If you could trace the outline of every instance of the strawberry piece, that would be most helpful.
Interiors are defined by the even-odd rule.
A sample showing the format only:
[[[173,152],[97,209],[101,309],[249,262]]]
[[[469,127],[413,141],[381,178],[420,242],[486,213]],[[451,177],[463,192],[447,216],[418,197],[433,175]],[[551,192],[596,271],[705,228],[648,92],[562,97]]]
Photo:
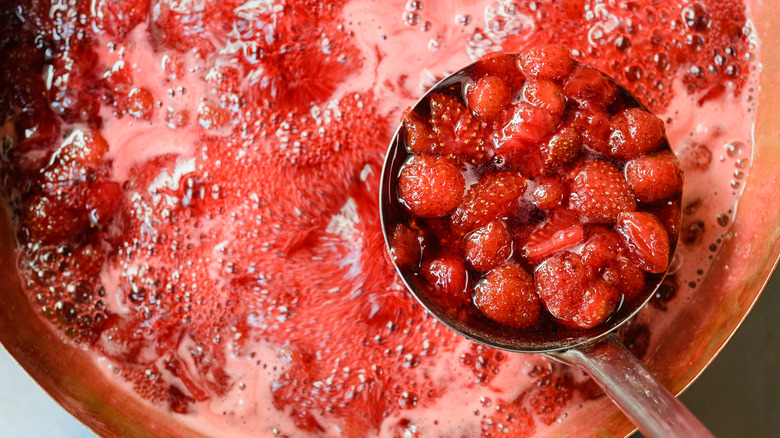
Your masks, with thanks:
[[[559,45],[550,45],[546,46],[532,48],[520,55],[520,67],[522,71],[526,76],[535,78],[558,79],[570,72],[574,64],[573,60],[568,49]]]
[[[578,102],[583,105],[589,104],[603,109],[615,100],[617,89],[612,80],[601,72],[592,67],[580,63],[571,73],[569,77],[564,81],[563,90],[565,96]]]
[[[422,255],[422,239],[419,233],[402,224],[397,224],[390,239],[389,254],[392,262],[401,270],[416,270],[419,266]]]
[[[449,95],[438,93],[430,96],[431,124],[441,146],[441,154],[467,157],[474,164],[483,162],[488,159],[485,139],[486,135],[480,121],[473,116],[460,101]]]
[[[469,110],[479,119],[486,122],[490,121],[508,106],[512,97],[512,92],[503,80],[496,76],[486,76],[475,82],[469,89],[467,95],[468,99],[467,101]]]
[[[425,260],[421,267],[421,273],[423,277],[439,294],[443,298],[453,305],[458,306],[467,304],[469,300],[469,295],[466,289],[468,280],[468,276],[463,258],[452,252],[444,252],[433,258]]]
[[[85,202],[85,208],[88,213],[89,222],[92,226],[101,227],[105,226],[114,217],[121,207],[123,196],[122,188],[117,182],[111,181],[98,181],[90,185],[90,189]]]
[[[645,272],[629,259],[625,257],[619,257],[610,263],[604,270],[602,277],[603,279],[614,286],[628,299],[632,299],[638,296],[646,288]]]
[[[74,161],[80,164],[87,164],[96,165],[101,163],[105,155],[109,149],[107,142],[97,130],[88,127],[88,129],[76,129],[64,142],[57,153],[57,158],[64,161]]]
[[[582,260],[585,265],[594,269],[599,269],[603,268],[615,260],[623,250],[620,237],[612,230],[606,227],[598,226],[592,229],[589,238],[583,247],[581,251]]]
[[[543,79],[528,79],[525,83],[521,91],[522,98],[535,107],[549,111],[554,117],[559,118],[563,115],[566,105],[566,99],[560,87],[554,81]]]
[[[568,248],[581,242],[584,236],[584,230],[576,216],[566,211],[558,211],[552,215],[548,221],[542,226],[532,233],[525,245],[523,247],[523,254],[528,258],[529,262],[534,263],[540,261],[548,256],[564,249]]]
[[[123,38],[136,26],[145,20],[148,16],[150,6],[150,2],[143,0],[132,0],[126,1],[108,1],[99,3],[100,10],[97,15],[102,18],[102,27],[107,30],[109,34],[116,37]]]
[[[663,121],[654,115],[639,108],[625,108],[614,117],[612,124],[612,130],[609,139],[609,152],[611,156],[625,160],[656,151],[664,141],[665,135],[665,129]]]
[[[603,154],[609,154],[610,150],[610,145],[609,141],[612,127],[610,117],[604,110],[592,105],[584,105],[574,113],[572,124],[581,136],[583,145]]]
[[[581,151],[582,139],[578,132],[571,124],[563,127],[556,133],[547,142],[542,144],[540,150],[544,168],[548,170],[553,168],[570,162],[577,158]]]
[[[479,283],[475,289],[474,302],[478,309],[486,316],[495,321],[508,326],[518,328],[526,328],[536,323],[540,315],[541,308],[539,300],[535,292],[532,277],[521,267],[514,263],[509,263],[490,270],[483,282]]]
[[[618,215],[615,229],[621,236],[623,243],[639,266],[646,271],[653,273],[663,273],[669,265],[670,249],[669,237],[663,225],[650,213],[642,212],[625,212]]]
[[[532,203],[538,208],[542,210],[552,210],[561,206],[567,193],[567,189],[565,184],[560,178],[552,176],[540,176],[536,179],[536,183],[532,195]]]
[[[474,66],[473,78],[478,79],[487,76],[494,76],[501,79],[512,89],[518,88],[522,85],[524,78],[519,68],[517,55],[500,52],[487,53],[477,61]]]
[[[681,193],[683,184],[683,172],[675,155],[670,150],[664,150],[654,154],[640,156],[626,163],[625,174],[627,182],[639,200],[646,203],[653,203],[667,200]]]
[[[151,120],[154,109],[154,97],[148,89],[144,88],[138,88],[134,87],[129,91],[127,98],[127,113],[136,118],[144,120]]]
[[[520,102],[504,113],[504,117],[495,154],[504,156],[508,162],[523,160],[526,152],[536,148],[532,146],[549,136],[560,122],[560,118],[555,116],[547,110],[536,107],[526,102]]]
[[[569,208],[580,213],[582,217],[591,222],[612,224],[621,212],[635,211],[637,207],[637,202],[626,181],[615,166],[605,161],[593,161],[585,164],[581,169],[572,182],[569,200]]]
[[[620,293],[616,287],[603,280],[595,280],[589,284],[583,292],[577,307],[576,313],[572,316],[571,321],[577,327],[586,329],[595,327],[607,320],[614,310],[620,298]]]
[[[410,107],[404,113],[403,118],[403,122],[406,133],[406,144],[411,152],[418,155],[426,153],[436,153],[439,149],[436,137],[431,127],[427,121]]]
[[[42,194],[36,194],[26,202],[22,214],[22,222],[32,241],[48,244],[58,243],[67,239],[74,239],[86,229],[88,225],[87,217],[80,211],[72,207],[67,203],[52,197]]]
[[[425,218],[430,217],[438,217],[446,215],[458,205],[462,197],[465,186],[465,180],[459,169],[449,161],[436,157],[416,156],[402,168],[398,181],[398,195],[403,205],[416,216]]]
[[[525,192],[526,182],[524,178],[512,172],[499,172],[484,174],[477,183],[470,188],[451,216],[452,230],[459,234],[463,235],[492,221],[510,214],[517,204],[517,198]]]
[[[503,262],[512,254],[512,239],[507,229],[501,221],[493,221],[485,226],[478,229],[470,234],[466,242],[466,259],[475,270],[482,272],[486,272]]]

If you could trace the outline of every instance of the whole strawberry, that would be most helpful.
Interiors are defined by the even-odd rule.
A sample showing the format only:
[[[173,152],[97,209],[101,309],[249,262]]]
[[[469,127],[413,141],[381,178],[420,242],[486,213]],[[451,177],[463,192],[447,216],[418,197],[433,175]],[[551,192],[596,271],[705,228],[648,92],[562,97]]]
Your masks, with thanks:
[[[512,92],[503,80],[496,76],[486,76],[476,81],[469,89],[468,94],[468,108],[477,118],[488,123],[506,108],[510,102],[512,97]]]
[[[625,160],[656,151],[664,141],[665,135],[665,127],[662,120],[650,113],[640,108],[625,108],[614,117],[612,123],[612,130],[609,140],[609,154],[614,157]]]
[[[491,270],[483,281],[475,288],[474,302],[478,309],[490,319],[505,325],[517,328],[526,328],[536,323],[539,317],[541,308],[539,300],[535,292],[532,277],[521,267],[514,263],[508,263]]]
[[[634,211],[637,207],[636,199],[623,176],[615,166],[605,161],[593,161],[587,163],[580,169],[571,185],[571,193],[569,199],[569,208],[579,213],[590,222],[612,224],[621,212]]]
[[[669,265],[670,249],[669,237],[664,227],[652,214],[644,212],[625,212],[618,216],[615,228],[622,239],[625,246],[635,261],[645,270],[652,273],[663,273]]]
[[[675,155],[670,150],[664,150],[653,154],[640,156],[628,162],[625,167],[625,177],[632,190],[640,201],[647,203],[653,203],[668,200],[682,192],[683,172]]]
[[[431,258],[424,260],[421,266],[420,271],[423,277],[433,288],[436,292],[438,296],[453,306],[460,306],[469,302],[469,294],[466,289],[468,282],[468,274],[466,270],[465,264],[462,256],[452,252],[446,251]]]
[[[471,233],[466,241],[466,258],[473,268],[481,272],[486,272],[506,260],[512,254],[512,239],[505,225],[499,221],[493,221]]]
[[[398,181],[398,190],[399,198],[409,211],[418,217],[429,218],[444,216],[454,209],[460,203],[465,187],[465,180],[459,169],[455,165],[443,158],[422,156],[416,156],[402,168]]]
[[[452,155],[462,157],[475,164],[487,161],[488,157],[487,150],[486,135],[480,121],[457,99],[447,94],[437,93],[430,96],[430,122],[440,144],[440,154],[445,155]]]
[[[452,230],[462,235],[510,214],[517,204],[518,198],[525,192],[526,182],[524,178],[513,172],[486,173],[477,183],[470,188],[451,216]]]
[[[520,55],[520,67],[522,71],[526,76],[536,78],[557,79],[568,73],[574,67],[574,62],[570,55],[569,50],[560,45],[550,45],[548,46],[536,47],[528,50]]]

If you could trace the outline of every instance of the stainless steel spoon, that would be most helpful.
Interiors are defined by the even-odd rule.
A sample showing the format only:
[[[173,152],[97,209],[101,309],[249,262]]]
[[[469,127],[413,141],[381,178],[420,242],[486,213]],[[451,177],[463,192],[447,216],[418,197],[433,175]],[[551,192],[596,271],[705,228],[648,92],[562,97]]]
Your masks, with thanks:
[[[486,346],[516,353],[540,353],[559,361],[585,370],[643,434],[649,437],[693,438],[713,436],[682,403],[667,390],[617,338],[615,331],[649,301],[650,293],[642,306],[632,310],[619,309],[609,320],[593,329],[580,332],[575,336],[546,333],[518,335],[518,331],[485,321],[461,321],[441,309],[416,282],[409,273],[398,269],[398,273],[408,289],[424,308],[446,326],[468,339]],[[380,186],[380,217],[385,241],[389,248],[393,226],[397,224],[403,207],[399,203],[396,191],[397,177],[407,156],[405,132],[401,124],[394,135],[385,158]],[[444,79],[434,86],[414,105],[416,109],[432,93],[462,84],[468,79],[466,75],[472,64]],[[631,94],[618,85],[625,98],[644,108]],[[656,287],[661,283],[665,273],[654,278]]]

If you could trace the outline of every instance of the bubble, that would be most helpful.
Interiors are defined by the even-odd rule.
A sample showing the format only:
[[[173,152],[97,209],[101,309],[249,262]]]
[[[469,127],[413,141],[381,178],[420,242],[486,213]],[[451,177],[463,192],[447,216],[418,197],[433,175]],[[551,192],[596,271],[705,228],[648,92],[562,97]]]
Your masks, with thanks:
[[[725,227],[729,224],[730,220],[729,216],[724,214],[718,214],[717,219],[718,224]]]
[[[456,15],[455,20],[458,25],[462,26],[466,26],[470,24],[472,19],[470,15]]]
[[[746,175],[745,172],[742,171],[737,169],[737,170],[734,171],[734,177],[739,180],[739,179],[743,179]]]
[[[68,285],[67,290],[72,300],[77,303],[86,304],[92,301],[93,295],[93,289],[90,283],[82,280],[78,280]]]
[[[670,66],[669,58],[667,54],[662,52],[654,54],[653,60],[656,68],[659,72],[663,72],[669,70]]]
[[[73,324],[78,314],[78,313],[74,304],[68,301],[58,301],[54,306],[54,315],[57,321],[62,325],[69,326]]]
[[[404,21],[405,21],[407,25],[414,26],[418,24],[420,20],[420,15],[414,12],[408,12],[404,14]]]
[[[636,82],[642,78],[642,71],[641,67],[634,65],[625,68],[624,73],[627,80],[632,82]]]
[[[702,3],[698,2],[686,7],[682,9],[682,17],[683,21],[687,27],[697,32],[705,32],[711,27],[711,21],[709,13],[706,8]]]
[[[745,144],[739,141],[728,143],[724,145],[728,157],[733,158],[737,158],[741,156],[746,146]]]
[[[628,50],[631,46],[631,39],[626,36],[619,36],[615,41],[615,45],[616,49],[620,51],[624,51]]]

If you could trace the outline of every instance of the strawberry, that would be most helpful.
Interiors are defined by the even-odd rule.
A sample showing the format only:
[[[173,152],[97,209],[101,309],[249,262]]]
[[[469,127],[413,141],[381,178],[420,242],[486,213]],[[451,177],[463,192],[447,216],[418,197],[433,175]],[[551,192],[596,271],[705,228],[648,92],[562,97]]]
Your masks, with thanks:
[[[553,168],[570,162],[577,158],[581,151],[582,139],[576,129],[571,125],[567,125],[558,130],[549,140],[541,145],[540,149],[544,168],[548,170]]]
[[[453,97],[445,94],[437,93],[430,97],[431,118],[430,122],[441,146],[441,154],[446,155],[451,155],[467,157],[474,164],[484,162],[487,158],[487,146],[485,140],[486,135],[480,123],[466,108],[462,103]]]
[[[565,184],[560,178],[553,176],[540,176],[535,180],[536,184],[532,193],[532,203],[538,208],[542,210],[552,210],[561,206],[567,193],[567,189]]]
[[[499,172],[484,174],[478,182],[469,189],[451,216],[452,230],[462,235],[487,224],[495,219],[499,219],[510,214],[517,204],[517,199],[525,192],[526,182],[524,178],[515,173],[509,172]]]
[[[604,270],[602,277],[603,279],[614,286],[628,299],[632,299],[638,296],[646,287],[645,272],[629,259],[621,256],[613,260]]]
[[[667,200],[682,193],[683,173],[675,154],[668,150],[664,150],[657,153],[639,156],[626,163],[625,174],[627,182],[640,201],[647,203],[653,203]]]
[[[413,153],[418,155],[426,153],[435,153],[439,149],[436,137],[431,127],[427,121],[410,107],[403,113],[403,123],[406,134],[406,146]]]
[[[571,193],[569,199],[569,208],[580,213],[582,217],[591,222],[612,224],[621,212],[635,211],[637,207],[637,202],[626,181],[615,166],[605,161],[593,161],[585,164],[576,176],[571,185]]]
[[[535,149],[533,145],[541,141],[555,130],[561,120],[547,110],[533,106],[527,102],[520,102],[519,104],[513,105],[511,109],[504,112],[499,135],[499,140],[496,146],[496,154],[505,156],[508,161],[516,161],[524,159],[525,153],[529,150]]]
[[[529,79],[524,83],[521,93],[523,99],[535,107],[543,109],[551,113],[554,117],[559,118],[563,115],[566,105],[566,99],[560,87],[554,81],[543,79]]]
[[[468,88],[467,97],[468,109],[479,119],[486,122],[490,121],[508,106],[512,98],[512,92],[503,80],[496,76],[486,76],[476,81],[473,85]]]
[[[70,161],[87,165],[96,165],[101,163],[109,148],[108,144],[99,132],[92,128],[74,130],[66,139],[56,154],[56,158],[63,161]]]
[[[478,229],[468,236],[466,243],[466,259],[475,270],[482,272],[486,272],[503,262],[512,254],[512,239],[507,229],[501,221],[493,221],[485,226]]]
[[[121,206],[123,197],[123,192],[121,187],[117,182],[100,180],[90,185],[90,189],[87,195],[85,206],[91,225],[100,227],[105,226],[118,211]]]
[[[415,215],[419,217],[437,217],[446,215],[458,205],[462,197],[465,186],[465,180],[459,169],[449,161],[438,157],[416,156],[402,168],[398,181],[398,193],[400,201]]]
[[[129,92],[127,96],[127,113],[136,118],[148,121],[150,121],[154,111],[154,97],[148,89],[134,87]]]
[[[23,227],[27,230],[30,240],[44,244],[51,244],[60,242],[65,239],[74,239],[88,227],[88,221],[86,215],[82,212],[61,200],[40,193],[34,195],[25,203],[22,215]]]
[[[611,151],[609,141],[611,130],[611,123],[609,114],[596,106],[585,104],[574,113],[572,124],[580,135],[582,139],[582,144],[602,154],[607,154]]]
[[[579,64],[564,82],[563,89],[564,95],[568,98],[579,102],[581,106],[588,104],[601,108],[605,108],[616,99],[617,89],[612,79],[602,73],[594,68],[583,64]]]
[[[530,49],[520,55],[520,68],[526,76],[534,78],[558,79],[569,73],[574,65],[574,62],[570,55],[569,50],[562,46],[558,45],[550,45]]]
[[[640,108],[625,108],[613,118],[609,143],[609,154],[614,157],[625,160],[656,151],[665,140],[665,128],[662,120],[650,113]]]
[[[603,280],[595,280],[589,284],[583,292],[578,304],[576,312],[572,317],[571,321],[576,327],[585,329],[592,328],[607,320],[614,310],[620,298],[620,293],[616,287]]]
[[[478,79],[487,76],[494,76],[501,79],[512,89],[518,88],[522,85],[524,78],[520,71],[516,55],[510,54],[503,52],[493,52],[485,55],[478,60],[474,65],[473,78]]]
[[[599,269],[603,268],[612,262],[623,250],[620,237],[612,230],[603,226],[596,226],[590,232],[590,237],[583,246],[581,253],[583,263],[589,267],[595,269]]]
[[[422,254],[422,239],[419,233],[402,224],[397,224],[392,233],[389,246],[389,254],[392,261],[400,270],[415,270],[418,268]]]
[[[465,305],[469,300],[469,295],[466,289],[468,281],[468,276],[463,258],[452,252],[445,252],[434,257],[423,261],[420,271],[423,277],[434,289],[439,295],[453,305]]]
[[[483,281],[475,287],[474,303],[485,316],[499,323],[516,328],[525,328],[535,324],[539,317],[541,309],[539,299],[535,292],[532,277],[521,267],[513,262],[492,269]]]
[[[528,240],[523,247],[523,253],[531,263],[537,263],[552,254],[577,244],[582,241],[584,235],[584,231],[577,217],[569,212],[565,211],[556,211],[546,223],[532,233]]]
[[[663,273],[669,265],[670,251],[669,237],[663,225],[650,213],[642,212],[623,212],[618,215],[615,229],[620,235],[625,246],[633,258],[643,270],[653,273]]]

